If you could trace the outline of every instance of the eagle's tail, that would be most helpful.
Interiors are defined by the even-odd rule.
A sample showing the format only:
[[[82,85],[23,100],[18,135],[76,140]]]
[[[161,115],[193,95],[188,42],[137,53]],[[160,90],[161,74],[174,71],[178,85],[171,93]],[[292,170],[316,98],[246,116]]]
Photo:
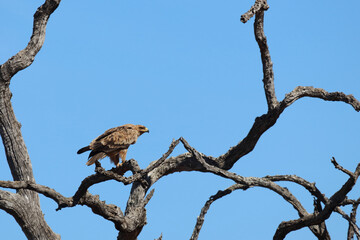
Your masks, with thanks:
[[[88,166],[91,165],[95,163],[95,161],[102,159],[106,157],[106,154],[102,152],[100,152],[95,154],[87,161],[86,165]]]
[[[84,153],[85,152],[91,150],[90,147],[91,146],[88,146],[84,147],[78,150],[77,153],[78,154]]]

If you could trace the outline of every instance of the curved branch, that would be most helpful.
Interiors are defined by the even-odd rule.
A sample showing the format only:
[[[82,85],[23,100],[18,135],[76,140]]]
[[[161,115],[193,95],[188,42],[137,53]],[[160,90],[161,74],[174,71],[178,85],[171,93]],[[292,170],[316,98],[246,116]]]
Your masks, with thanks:
[[[341,92],[328,92],[323,89],[319,88],[315,88],[311,86],[298,86],[292,91],[285,96],[284,100],[280,103],[280,107],[282,111],[287,107],[289,106],[297,100],[304,97],[309,97],[318,98],[322,99],[326,101],[337,101],[346,103],[350,104],[358,113],[360,110],[360,102],[352,95],[347,95]]]
[[[286,95],[283,101],[281,101],[278,107],[259,117],[257,117],[247,136],[235,146],[231,148],[224,154],[220,156],[215,160],[220,167],[226,169],[230,169],[239,159],[252,151],[260,138],[266,131],[274,125],[281,114],[284,110],[297,100],[303,97],[311,97],[318,98],[322,99],[326,101],[334,101],[343,102],[351,105],[356,111],[360,111],[360,102],[352,95],[347,95],[341,92],[328,92],[320,88],[306,87],[298,86],[293,91]]]
[[[231,193],[235,190],[240,189],[244,189],[248,188],[248,187],[241,184],[235,184],[230,187],[224,190],[220,190],[214,195],[212,195],[201,210],[201,212],[197,219],[197,221],[194,228],[193,233],[190,239],[191,240],[197,240],[201,229],[203,225],[205,216],[210,207],[211,204],[215,201]]]
[[[276,182],[280,181],[284,181],[291,182],[295,183],[303,187],[313,196],[318,199],[325,204],[327,204],[329,200],[324,196],[316,186],[315,183],[311,183],[300,177],[295,175],[276,175],[272,176],[265,176],[264,178],[268,179],[268,180]]]
[[[53,189],[49,188],[49,187],[34,183],[35,182],[15,181],[0,181],[0,187],[6,188],[17,189],[25,189],[32,190],[45,196],[53,200],[58,204],[64,204],[71,205],[72,200],[69,198],[64,197],[64,196],[57,192]]]
[[[61,0],[46,0],[44,4],[38,8],[34,15],[33,30],[32,35],[28,44],[25,48],[9,59],[5,63],[0,66],[0,79],[8,84],[9,84],[12,77],[18,72],[24,69],[32,64],[36,55],[40,50],[43,45],[45,39],[45,35],[47,23],[50,16],[56,9],[59,5]]]

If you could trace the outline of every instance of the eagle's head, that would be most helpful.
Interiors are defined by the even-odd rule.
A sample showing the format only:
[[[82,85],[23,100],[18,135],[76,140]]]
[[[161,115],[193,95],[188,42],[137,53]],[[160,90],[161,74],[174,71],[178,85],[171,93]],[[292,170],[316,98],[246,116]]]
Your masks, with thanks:
[[[136,127],[138,131],[140,134],[140,135],[146,132],[149,132],[149,129],[146,127],[142,125],[136,125]]]

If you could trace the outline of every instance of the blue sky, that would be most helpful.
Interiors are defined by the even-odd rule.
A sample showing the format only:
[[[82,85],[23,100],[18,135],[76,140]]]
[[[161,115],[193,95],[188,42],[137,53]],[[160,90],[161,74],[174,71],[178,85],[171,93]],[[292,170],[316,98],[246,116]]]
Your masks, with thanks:
[[[37,182],[55,189],[66,196],[71,196],[85,177],[93,173],[93,167],[86,167],[86,155],[77,155],[76,151],[107,129],[128,123],[142,124],[150,128],[150,134],[142,135],[137,144],[129,149],[128,158],[135,158],[143,169],[167,150],[172,139],[182,136],[199,151],[207,155],[218,156],[245,137],[256,117],[266,112],[267,108],[262,83],[262,69],[259,51],[253,33],[253,19],[246,24],[239,22],[240,16],[250,8],[254,1],[189,1],[140,0],[136,1],[104,1],[63,1],[48,22],[45,44],[30,67],[18,73],[11,81],[14,109],[23,131]],[[342,91],[360,99],[359,69],[360,37],[358,12],[360,1],[350,0],[345,4],[340,1],[323,2],[305,1],[269,1],[270,8],[265,15],[265,31],[274,65],[276,94],[279,100],[298,85],[319,87],[329,91]],[[334,168],[330,162],[332,155],[346,168],[352,171],[360,160],[359,144],[360,114],[344,103],[325,102],[318,99],[301,99],[286,110],[274,126],[262,136],[253,152],[239,160],[231,170],[243,176],[259,176],[282,174],[295,174],[313,182],[329,197],[347,180],[346,176]],[[173,174],[162,179],[154,185],[155,193],[147,208],[148,222],[138,239],[155,239],[163,233],[164,239],[189,239],[201,207],[210,196],[234,183],[209,174],[193,172]],[[207,214],[199,239],[271,239],[280,221],[298,218],[294,209],[281,198],[268,190],[257,188],[236,192],[214,203]],[[56,203],[41,196],[41,204],[49,225],[65,239],[115,239],[117,234],[111,223],[93,214],[89,208],[80,206],[55,212]],[[25,47],[31,35],[33,14],[44,1],[0,0],[0,29],[0,64]],[[118,205],[124,209],[130,188],[114,182],[107,182],[91,187],[91,193],[100,195],[102,200]],[[4,239],[26,239],[14,219],[4,212],[0,212],[0,230]],[[348,224],[338,215],[334,213],[327,222],[332,239],[344,239]],[[312,212],[312,197],[300,188],[291,184],[287,186],[308,210]],[[12,180],[4,154],[1,149],[0,168],[0,180]],[[307,228],[288,235],[287,239],[315,239]],[[356,185],[350,197],[357,198],[360,192]],[[108,169],[112,167],[107,158],[101,164]],[[173,155],[186,152],[180,145]]]

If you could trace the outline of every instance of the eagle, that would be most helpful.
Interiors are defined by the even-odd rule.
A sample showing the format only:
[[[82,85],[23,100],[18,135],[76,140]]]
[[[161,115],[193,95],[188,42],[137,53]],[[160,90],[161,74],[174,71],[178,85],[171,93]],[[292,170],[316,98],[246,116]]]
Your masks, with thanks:
[[[91,150],[86,165],[91,165],[95,163],[95,161],[102,159],[108,156],[113,163],[119,168],[126,160],[126,156],[129,146],[136,143],[138,137],[144,133],[149,131],[149,129],[142,125],[125,124],[121,126],[112,128],[107,130],[102,134],[93,140],[91,142],[89,145],[78,150],[77,155]],[[119,159],[120,157],[123,163],[119,163]]]

